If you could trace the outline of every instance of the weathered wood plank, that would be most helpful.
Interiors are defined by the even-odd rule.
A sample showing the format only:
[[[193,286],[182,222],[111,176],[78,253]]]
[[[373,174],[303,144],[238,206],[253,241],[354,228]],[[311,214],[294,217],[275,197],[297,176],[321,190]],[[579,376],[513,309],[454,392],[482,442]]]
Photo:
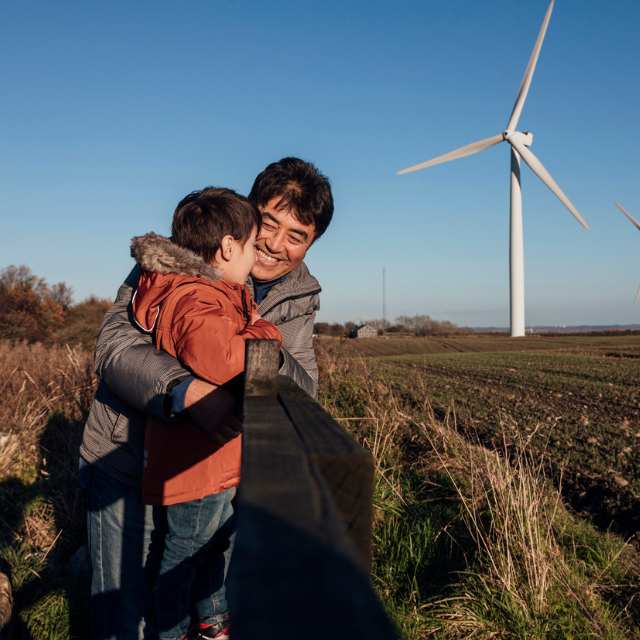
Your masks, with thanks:
[[[276,384],[280,359],[278,342],[270,340],[251,340],[246,342],[245,367],[245,397],[274,395],[276,391]]]
[[[367,574],[320,474],[313,464],[282,406],[274,398],[251,398],[246,402],[242,476],[238,497],[237,534],[229,581],[229,592],[232,609],[233,637],[239,640],[270,638],[281,640],[327,640],[352,640],[356,637],[378,640],[395,638],[395,632],[372,588]]]
[[[343,429],[321,406],[295,385],[281,379],[279,383],[279,398],[292,422],[304,446],[307,455],[323,477],[329,492],[342,519],[345,523],[347,530],[358,550],[364,568],[368,571],[370,565],[371,549],[372,497],[373,488],[374,466],[371,454],[352,439]]]
[[[327,640],[351,640],[356,637],[378,640],[396,639],[395,631],[371,586],[367,571],[363,570],[362,554],[357,552],[343,515],[336,507],[324,476],[330,469],[329,459],[337,449],[344,458],[333,465],[335,470],[343,469],[343,462],[366,459],[342,433],[336,433],[333,425],[328,428],[333,445],[320,437],[326,460],[314,457],[312,435],[305,442],[291,420],[297,400],[293,397],[285,401],[273,395],[263,395],[265,386],[261,383],[248,388],[244,401],[244,423],[242,477],[237,504],[237,537],[228,582],[232,616],[232,635],[237,640],[268,638],[283,640]],[[302,420],[315,415],[315,409],[308,407],[296,416]],[[348,486],[351,481],[350,475],[341,470],[342,478],[339,484]],[[247,380],[255,379],[248,363]],[[317,465],[319,460],[325,468],[323,473]],[[342,488],[342,496],[349,492]]]

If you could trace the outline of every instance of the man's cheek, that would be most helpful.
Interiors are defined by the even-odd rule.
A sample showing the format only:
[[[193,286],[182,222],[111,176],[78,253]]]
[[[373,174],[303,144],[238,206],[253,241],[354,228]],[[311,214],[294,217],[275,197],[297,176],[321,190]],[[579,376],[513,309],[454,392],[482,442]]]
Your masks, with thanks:
[[[306,247],[297,247],[295,250],[290,252],[289,255],[290,259],[294,261],[298,261],[303,259],[305,257],[306,253]]]

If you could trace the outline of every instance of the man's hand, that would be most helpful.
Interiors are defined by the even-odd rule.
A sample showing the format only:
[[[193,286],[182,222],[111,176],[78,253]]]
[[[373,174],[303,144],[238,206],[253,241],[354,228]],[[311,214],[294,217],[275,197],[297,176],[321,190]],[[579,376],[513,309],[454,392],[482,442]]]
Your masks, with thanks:
[[[203,430],[215,441],[219,441],[221,446],[238,435],[242,429],[242,418],[240,414],[238,396],[230,391],[226,386],[220,387],[198,379],[194,379],[187,388],[185,396],[185,410],[194,424]]]

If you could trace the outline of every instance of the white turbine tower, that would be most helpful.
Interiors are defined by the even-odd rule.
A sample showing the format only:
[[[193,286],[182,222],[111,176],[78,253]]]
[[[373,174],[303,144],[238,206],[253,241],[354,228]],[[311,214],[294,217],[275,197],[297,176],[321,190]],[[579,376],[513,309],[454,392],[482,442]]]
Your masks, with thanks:
[[[529,148],[533,141],[533,135],[529,132],[518,131],[517,127],[535,69],[555,1],[551,0],[524,74],[511,115],[506,128],[502,133],[478,141],[432,159],[399,171],[398,175],[414,172],[452,160],[475,154],[504,141],[508,142],[511,146],[510,215],[510,315],[511,337],[525,336],[524,293],[524,266],[522,204],[520,177],[520,157],[549,189],[553,192],[580,223],[588,229],[588,225],[584,219],[539,160]]]
[[[620,203],[616,202],[615,204],[617,207],[634,226],[640,231],[640,222],[625,209]],[[640,287],[638,287],[635,298],[636,302],[640,301]]]

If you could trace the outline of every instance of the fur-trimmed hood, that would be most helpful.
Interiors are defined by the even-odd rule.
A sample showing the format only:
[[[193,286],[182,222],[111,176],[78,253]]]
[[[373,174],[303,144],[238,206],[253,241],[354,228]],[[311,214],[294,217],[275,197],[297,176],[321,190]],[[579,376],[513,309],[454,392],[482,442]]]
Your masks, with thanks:
[[[238,315],[249,321],[252,302],[248,286],[224,280],[216,269],[190,250],[180,247],[167,238],[153,233],[148,234],[133,238],[131,244],[131,254],[136,260],[141,269],[138,285],[132,297],[132,304],[135,322],[146,332],[151,332],[157,327],[161,310],[169,311],[170,316],[173,312],[173,307],[181,296],[196,294],[196,298],[205,306],[210,302],[219,300],[221,296],[229,301]],[[173,295],[179,288],[180,296]]]
[[[176,274],[196,276],[202,276],[211,280],[220,280],[220,275],[212,265],[208,264],[199,256],[188,249],[178,246],[168,238],[151,232],[144,235],[135,237],[131,241],[131,255],[143,270],[163,274]]]

